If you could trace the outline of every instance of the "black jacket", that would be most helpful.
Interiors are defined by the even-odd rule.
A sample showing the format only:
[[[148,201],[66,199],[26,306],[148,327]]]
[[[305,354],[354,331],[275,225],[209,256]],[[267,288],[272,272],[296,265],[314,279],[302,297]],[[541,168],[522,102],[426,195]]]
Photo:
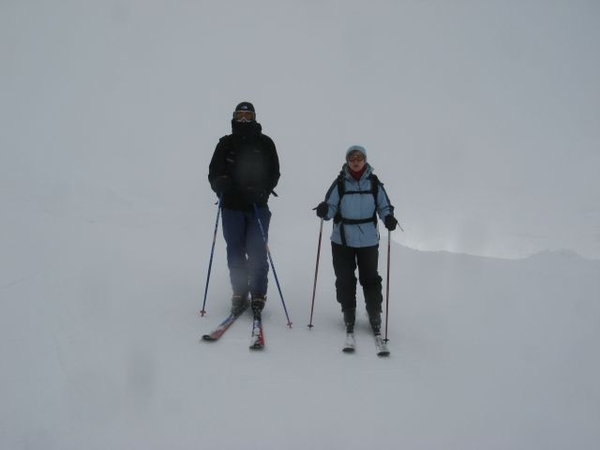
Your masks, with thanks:
[[[221,176],[228,176],[231,182],[229,187],[223,194],[222,207],[230,209],[243,210],[253,209],[253,202],[262,207],[267,204],[269,196],[277,184],[280,176],[279,162],[275,144],[269,136],[263,134],[261,125],[257,122],[239,123],[232,121],[232,134],[222,137],[216,147],[209,168],[208,179],[213,190],[218,193],[214,181]]]

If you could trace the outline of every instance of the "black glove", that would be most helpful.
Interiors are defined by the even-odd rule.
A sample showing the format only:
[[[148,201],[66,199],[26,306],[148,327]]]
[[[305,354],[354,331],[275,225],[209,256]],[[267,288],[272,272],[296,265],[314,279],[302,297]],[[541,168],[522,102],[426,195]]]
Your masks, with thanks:
[[[384,224],[387,229],[391,231],[395,230],[397,226],[398,222],[396,218],[392,215],[389,215],[384,218]]]
[[[322,202],[315,208],[316,210],[316,214],[319,218],[323,218],[327,215],[329,208],[328,204],[326,202]]]
[[[267,193],[263,190],[259,189],[255,187],[247,187],[244,193],[244,197],[248,203],[255,204],[264,202],[267,198]]]
[[[218,194],[226,192],[230,190],[232,185],[232,181],[230,177],[226,175],[224,175],[217,177],[213,182],[213,190]]]

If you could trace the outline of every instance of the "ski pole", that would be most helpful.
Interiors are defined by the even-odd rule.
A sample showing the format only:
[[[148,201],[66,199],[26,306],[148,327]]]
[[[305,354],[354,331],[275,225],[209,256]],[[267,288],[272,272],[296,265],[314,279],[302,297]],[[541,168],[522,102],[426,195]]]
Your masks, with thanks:
[[[202,308],[200,312],[202,317],[206,314],[205,307],[207,298],[207,294],[212,265],[217,234],[220,215],[221,210],[222,192],[220,196],[219,195],[218,208],[215,223],[213,238],[211,251],[208,270],[205,288],[204,294],[204,298]]]
[[[266,249],[270,264],[273,271],[274,276],[286,316],[288,322],[287,325],[290,329],[292,327],[292,323],[290,320],[285,302],[283,296],[279,281],[277,275],[273,261],[269,248],[265,232],[263,226],[262,222],[259,215],[258,208],[255,203],[253,204],[255,213],[261,233]]]
[[[388,335],[388,328],[389,306],[389,292],[390,278],[391,244],[391,232],[392,231],[388,230],[387,258],[386,295],[386,303],[385,326],[385,333],[384,342],[389,342]],[[404,230],[398,222],[397,226],[403,233]]]
[[[320,228],[318,242],[316,262],[313,289],[311,307],[310,322],[308,326],[311,330],[313,326],[312,322],[313,318],[314,307],[315,301],[315,296],[317,283],[318,267],[319,267],[320,255],[322,237],[323,225],[324,220],[322,217],[320,223]]]
[[[391,232],[392,231],[388,230],[387,258],[387,265],[386,288],[386,303],[385,326],[385,333],[384,342],[389,342],[388,335],[388,328],[389,306],[389,298],[390,276],[390,261],[391,247],[390,243],[391,239]]]

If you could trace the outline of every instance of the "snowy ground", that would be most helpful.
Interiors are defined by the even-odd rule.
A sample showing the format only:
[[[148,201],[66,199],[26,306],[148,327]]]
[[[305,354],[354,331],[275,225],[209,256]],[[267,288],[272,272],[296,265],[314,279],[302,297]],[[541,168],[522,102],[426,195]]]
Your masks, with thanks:
[[[419,449],[596,449],[600,444],[600,363],[598,359],[600,264],[566,252],[541,254],[522,260],[501,260],[446,253],[418,252],[393,243],[389,318],[390,358],[381,360],[375,354],[364,315],[359,319],[356,354],[342,354],[343,329],[334,294],[326,224],[312,332],[308,327],[319,221],[307,212],[306,221],[297,225],[306,232],[289,234],[280,202],[274,204],[271,250],[294,327],[289,330],[273,278],[264,320],[267,346],[263,353],[248,351],[251,317],[242,317],[218,343],[199,342],[200,335],[212,329],[227,312],[229,292],[224,264],[224,245],[219,231],[206,317],[199,317],[216,209],[210,202],[193,211],[143,210],[104,191],[79,203],[73,197],[61,207],[52,193],[41,203],[4,192],[1,202],[0,352],[4,366],[0,374],[0,449],[254,449],[402,448]],[[385,274],[386,239],[382,239],[382,270]]]
[[[468,2],[260,1],[194,2],[179,0],[45,1],[0,1],[0,446],[1,450],[326,449],[595,450],[600,448],[600,303],[599,117],[598,2]],[[230,295],[221,232],[218,237],[206,316],[200,316],[216,211],[206,180],[208,162],[218,138],[228,132],[232,108],[241,100],[253,101],[264,130],[276,141],[283,174],[271,206],[274,213],[270,245],[293,326],[290,330],[272,277],[265,317],[266,350],[249,352],[250,317],[242,317],[219,343],[198,342],[226,315]],[[334,296],[328,223],[325,227],[313,328],[308,329],[319,223],[313,211],[340,168],[347,146],[363,143],[407,233],[393,233],[389,322],[390,358],[377,359],[363,314],[359,316],[356,354],[342,354],[343,328]],[[382,241],[382,275],[385,271],[386,237]]]

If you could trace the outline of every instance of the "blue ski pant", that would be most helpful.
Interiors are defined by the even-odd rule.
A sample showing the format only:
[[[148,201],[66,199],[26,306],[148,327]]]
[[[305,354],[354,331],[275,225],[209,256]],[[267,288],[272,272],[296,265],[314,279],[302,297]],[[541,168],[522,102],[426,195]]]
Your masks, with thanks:
[[[222,228],[227,247],[227,261],[233,294],[245,296],[249,292],[254,297],[265,297],[267,292],[269,263],[265,238],[268,242],[268,233],[271,215],[268,205],[251,210],[240,210],[222,209]],[[258,219],[260,219],[265,235],[263,239]],[[258,210],[258,218],[254,212]]]

